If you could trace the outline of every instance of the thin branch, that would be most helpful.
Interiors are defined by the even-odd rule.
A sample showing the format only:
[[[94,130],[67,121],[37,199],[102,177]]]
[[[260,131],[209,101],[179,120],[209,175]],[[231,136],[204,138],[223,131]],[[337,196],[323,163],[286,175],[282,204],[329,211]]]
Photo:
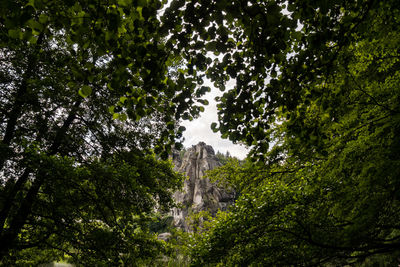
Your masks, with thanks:
[[[393,114],[393,113],[395,114],[400,113],[399,111],[393,110],[388,107],[385,105],[378,102],[373,96],[363,89],[361,85],[357,82],[354,76],[349,72],[351,77],[353,81],[356,85],[357,86],[359,91],[360,91],[370,98],[375,104],[389,111]]]

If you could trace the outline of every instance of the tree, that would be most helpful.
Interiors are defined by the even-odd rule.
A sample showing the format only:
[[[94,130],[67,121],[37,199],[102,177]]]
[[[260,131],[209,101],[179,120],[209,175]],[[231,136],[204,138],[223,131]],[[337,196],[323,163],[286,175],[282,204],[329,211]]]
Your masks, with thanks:
[[[399,250],[399,134],[399,11],[396,1],[361,0],[357,1],[246,1],[174,0],[162,14],[160,1],[129,0],[72,2],[35,0],[30,2],[2,1],[0,5],[1,103],[0,127],[2,135],[0,166],[2,178],[0,216],[0,250],[3,263],[10,263],[42,244],[54,254],[64,251],[83,264],[129,264],[136,257],[146,258],[155,254],[160,245],[147,232],[146,216],[156,204],[168,209],[171,194],[179,180],[165,163],[155,160],[152,149],[164,159],[183,130],[178,124],[180,119],[192,119],[208,101],[199,98],[210,88],[202,86],[203,73],[223,91],[229,78],[237,82],[219,99],[219,123],[211,126],[225,138],[252,146],[252,159],[258,163],[241,166],[229,165],[224,168],[233,171],[227,183],[240,188],[241,194],[231,211],[220,214],[192,251],[193,264],[248,265],[311,265],[356,263],[374,255],[386,254],[394,262]],[[186,66],[175,68],[171,65],[180,61]],[[137,216],[126,216],[129,209]]]
[[[179,127],[180,119],[192,119],[204,108],[196,103],[206,103],[199,98],[209,89],[195,84],[202,76],[179,68],[175,75],[170,71],[179,57],[172,42],[165,39],[166,33],[157,13],[162,7],[161,1],[79,1],[34,0],[28,1],[0,1],[0,130],[1,134],[0,153],[0,261],[4,264],[24,264],[24,258],[45,250],[56,256],[70,254],[77,263],[89,265],[95,262],[102,265],[128,264],[138,258],[152,258],[160,248],[160,243],[147,231],[149,214],[156,208],[167,209],[172,205],[171,193],[179,187],[181,177],[171,171],[170,164],[159,159],[167,157],[172,145],[178,147],[185,127]]]
[[[232,169],[228,183],[239,186],[242,194],[230,212],[223,213],[214,221],[213,226],[197,243],[192,253],[195,265],[218,264],[222,266],[237,265],[252,265],[278,266],[301,265],[307,266],[327,264],[341,265],[361,262],[373,255],[389,255],[388,264],[395,264],[400,249],[398,188],[399,182],[399,91],[399,10],[395,1],[220,1],[216,2],[208,1],[176,1],[170,6],[179,5],[183,8],[172,11],[182,23],[193,45],[186,48],[186,54],[197,68],[206,70],[208,76],[221,90],[225,90],[225,82],[232,77],[237,83],[219,99],[219,124],[213,124],[212,128],[233,141],[245,143],[253,148],[252,159],[258,162],[246,169],[233,165],[224,167],[224,171]],[[217,57],[213,60],[206,52],[213,52]]]
[[[222,165],[224,165],[231,159],[233,158],[231,156],[228,150],[226,153],[227,154],[224,154],[219,151],[217,151],[216,156],[219,161]]]

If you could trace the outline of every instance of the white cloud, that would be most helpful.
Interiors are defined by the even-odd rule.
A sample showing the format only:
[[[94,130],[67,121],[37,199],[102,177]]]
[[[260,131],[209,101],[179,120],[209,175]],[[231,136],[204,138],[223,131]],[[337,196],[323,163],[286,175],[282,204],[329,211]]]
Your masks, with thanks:
[[[186,127],[186,131],[184,132],[185,142],[183,143],[185,147],[187,147],[198,144],[200,142],[204,142],[214,148],[215,152],[219,151],[224,154],[228,151],[233,156],[243,159],[245,158],[249,150],[245,146],[241,145],[234,144],[230,141],[226,139],[222,139],[219,132],[215,133],[211,130],[211,122],[218,122],[216,102],[214,98],[223,94],[208,81],[205,81],[205,85],[210,86],[212,91],[204,97],[209,101],[209,105],[205,106],[205,110],[198,119],[191,121],[185,121],[181,124]]]

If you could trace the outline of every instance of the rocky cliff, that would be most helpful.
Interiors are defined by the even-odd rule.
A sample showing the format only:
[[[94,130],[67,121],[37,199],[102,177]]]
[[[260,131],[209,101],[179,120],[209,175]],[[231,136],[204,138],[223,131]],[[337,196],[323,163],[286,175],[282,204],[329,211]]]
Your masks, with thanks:
[[[219,209],[224,210],[234,201],[234,193],[230,193],[214,184],[208,179],[203,177],[207,171],[215,168],[221,165],[215,155],[214,149],[210,146],[202,142],[188,149],[183,156],[183,159],[176,154],[173,158],[176,170],[185,174],[187,178],[184,183],[183,191],[175,192],[174,197],[177,203],[180,204],[180,208],[173,209],[174,225],[187,231],[188,231],[188,226],[185,219],[190,213],[194,213],[205,210],[210,212],[214,216]]]

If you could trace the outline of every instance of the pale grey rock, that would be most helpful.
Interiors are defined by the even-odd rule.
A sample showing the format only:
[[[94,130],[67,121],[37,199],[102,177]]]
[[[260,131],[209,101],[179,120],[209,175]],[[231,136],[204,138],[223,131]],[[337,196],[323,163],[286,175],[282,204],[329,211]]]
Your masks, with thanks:
[[[184,186],[183,190],[174,193],[174,199],[180,206],[180,208],[174,208],[172,212],[175,226],[190,231],[185,219],[191,212],[208,211],[213,215],[215,215],[219,209],[226,210],[228,206],[232,204],[234,200],[234,192],[230,193],[214,184],[207,178],[203,178],[206,172],[222,165],[221,164],[215,155],[214,149],[203,142],[200,143],[186,150],[182,160],[177,157],[173,156],[175,166],[175,170],[179,171],[187,176],[187,178],[184,182]]]

